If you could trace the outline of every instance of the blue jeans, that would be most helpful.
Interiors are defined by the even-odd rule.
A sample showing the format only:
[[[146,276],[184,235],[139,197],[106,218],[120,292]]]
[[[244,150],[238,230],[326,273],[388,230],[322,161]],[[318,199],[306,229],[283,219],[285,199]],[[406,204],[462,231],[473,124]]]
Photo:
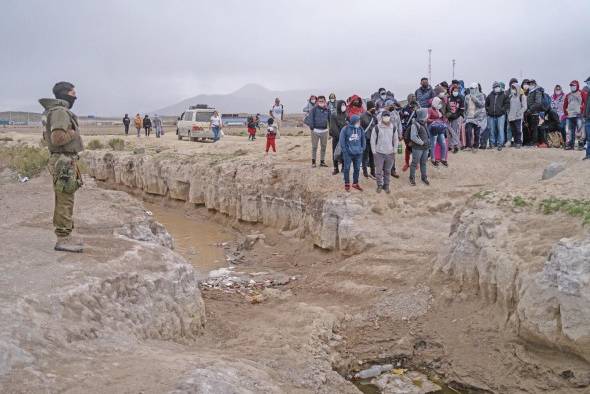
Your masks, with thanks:
[[[220,127],[214,126],[212,128],[213,134],[213,138],[215,141],[219,140],[220,136]]]
[[[342,171],[344,179],[344,184],[350,184],[350,168],[352,163],[353,169],[353,184],[358,184],[359,178],[360,169],[363,158],[363,154],[351,155],[345,154],[343,151],[343,166]]]
[[[493,146],[503,146],[505,142],[504,134],[505,122],[505,115],[499,116],[501,117],[496,117],[488,116],[488,122],[490,145]]]
[[[589,157],[590,159],[590,137],[589,139],[590,133],[590,118],[586,118],[588,119],[585,119],[585,131],[586,151],[586,157]]]
[[[448,150],[446,144],[446,140],[444,131],[445,129],[439,126],[432,127],[431,125],[430,130],[430,150],[431,160],[435,162],[435,148],[437,141],[441,148],[441,160],[446,162],[447,158]]]

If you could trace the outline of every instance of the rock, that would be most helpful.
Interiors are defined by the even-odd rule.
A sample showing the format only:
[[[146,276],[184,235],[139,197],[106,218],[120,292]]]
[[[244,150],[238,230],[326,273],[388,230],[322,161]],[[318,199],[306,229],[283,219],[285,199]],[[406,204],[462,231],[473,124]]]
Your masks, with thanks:
[[[174,246],[173,238],[164,227],[162,224],[152,219],[148,219],[150,215],[146,211],[146,220],[126,224],[116,231],[117,234],[136,240],[146,242],[154,242],[173,250]]]
[[[565,170],[565,165],[562,163],[554,162],[550,164],[543,170],[542,179],[543,180],[547,180],[554,177],[555,176],[559,173]]]
[[[266,238],[264,234],[250,234],[252,235],[247,235],[240,243],[238,246],[238,250],[251,250],[258,240],[263,240]]]
[[[366,379],[376,377],[380,375],[385,372],[387,372],[393,370],[394,366],[390,364],[387,364],[383,365],[374,365],[367,369],[360,371],[353,376],[357,379]]]
[[[438,385],[430,381],[424,374],[415,371],[411,371],[400,375],[394,374],[386,374],[372,381],[381,391],[382,394],[423,394],[439,392],[443,388]]]
[[[141,147],[137,147],[139,148],[134,148],[133,153],[134,154],[138,155],[139,154],[145,154],[145,148]]]
[[[563,239],[554,247],[542,271],[531,275],[528,286],[524,286],[520,293],[517,313],[519,324],[519,335],[525,339],[537,342],[541,342],[548,346],[568,349],[572,352],[590,361],[590,238],[578,241]]]

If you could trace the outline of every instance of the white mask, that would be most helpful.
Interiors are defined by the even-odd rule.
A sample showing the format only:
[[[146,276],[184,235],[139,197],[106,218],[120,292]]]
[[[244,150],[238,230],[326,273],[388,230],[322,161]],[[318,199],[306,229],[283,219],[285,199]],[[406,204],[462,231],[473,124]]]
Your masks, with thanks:
[[[459,93],[458,91],[453,91],[452,93],[453,97],[458,97]]]
[[[438,94],[438,97],[442,99],[443,98],[445,97],[445,93],[443,92],[442,92]]]
[[[341,108],[341,112],[346,112],[347,107],[345,106],[347,105],[342,105]]]
[[[494,92],[496,93],[500,93],[501,89],[500,87],[496,87],[495,89],[494,87]]]
[[[315,104],[316,102],[316,100],[311,100],[310,102],[311,104]]]
[[[577,91],[577,87],[575,86],[570,86],[570,88],[571,92],[575,92]]]
[[[387,124],[388,123],[390,122],[391,117],[389,116],[383,116],[382,119],[383,122]]]
[[[360,128],[360,122],[358,122],[353,125],[355,128]]]
[[[384,94],[380,94],[380,96],[383,100],[384,99],[386,98],[386,94],[382,93]]]

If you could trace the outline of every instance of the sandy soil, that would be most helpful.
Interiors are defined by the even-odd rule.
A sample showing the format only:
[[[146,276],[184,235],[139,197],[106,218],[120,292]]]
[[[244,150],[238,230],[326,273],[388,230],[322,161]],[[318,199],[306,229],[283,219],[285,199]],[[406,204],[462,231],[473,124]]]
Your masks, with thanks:
[[[262,271],[281,273],[295,279],[255,301],[243,294],[212,289],[202,290],[207,312],[206,332],[195,347],[212,354],[251,360],[275,371],[275,379],[290,383],[287,392],[355,392],[354,387],[341,382],[330,373],[332,368],[344,376],[374,363],[393,362],[410,369],[419,369],[450,383],[461,392],[532,393],[540,392],[585,393],[590,383],[590,368],[586,362],[557,351],[536,347],[524,342],[507,328],[503,312],[476,295],[457,293],[453,281],[432,277],[433,262],[447,241],[454,215],[478,192],[486,190],[501,192],[543,188],[540,178],[543,167],[558,160],[587,180],[590,170],[580,162],[581,153],[550,149],[529,149],[450,154],[450,168],[429,168],[432,186],[409,186],[406,173],[392,183],[393,195],[375,194],[373,181],[361,179],[366,191],[349,197],[343,192],[341,176],[331,176],[331,169],[310,169],[310,142],[307,136],[283,137],[277,141],[278,153],[269,157],[263,155],[264,137],[250,143],[245,137],[228,136],[216,144],[178,141],[172,132],[161,139],[127,136],[128,149],[144,148],[148,151],[168,152],[175,157],[191,156],[215,163],[228,157],[267,162],[277,167],[298,168],[310,193],[319,196],[334,194],[344,199],[359,198],[373,207],[372,212],[384,226],[390,242],[379,244],[354,257],[320,250],[305,239],[294,238],[273,229],[236,222],[220,214],[207,213],[207,219],[224,226],[237,239],[231,246],[238,249],[239,240],[251,233],[264,233],[265,238],[249,250],[239,251],[245,258],[235,269],[251,274]],[[551,242],[582,230],[578,219],[562,216],[559,226],[548,227],[538,235],[543,241],[539,255],[548,256]],[[35,144],[38,136],[13,130],[1,134]],[[576,379],[570,379],[565,371],[574,371]],[[181,357],[197,356],[200,352],[194,351]],[[112,137],[99,135],[98,140]]]

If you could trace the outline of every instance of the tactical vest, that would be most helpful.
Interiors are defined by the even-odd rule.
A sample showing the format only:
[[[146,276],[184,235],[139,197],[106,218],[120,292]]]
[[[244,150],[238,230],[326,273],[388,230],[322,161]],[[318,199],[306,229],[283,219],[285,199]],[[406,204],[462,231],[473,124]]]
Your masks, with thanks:
[[[56,106],[58,107],[53,107],[47,110],[43,113],[43,121],[45,128],[43,135],[44,140],[47,142],[49,151],[51,153],[79,153],[84,149],[82,140],[80,135],[78,119],[76,115],[64,107]],[[52,144],[50,137],[51,133],[51,115],[56,111],[66,111],[70,119],[70,129],[74,129],[75,133],[74,137],[71,141],[64,145],[59,146]]]

